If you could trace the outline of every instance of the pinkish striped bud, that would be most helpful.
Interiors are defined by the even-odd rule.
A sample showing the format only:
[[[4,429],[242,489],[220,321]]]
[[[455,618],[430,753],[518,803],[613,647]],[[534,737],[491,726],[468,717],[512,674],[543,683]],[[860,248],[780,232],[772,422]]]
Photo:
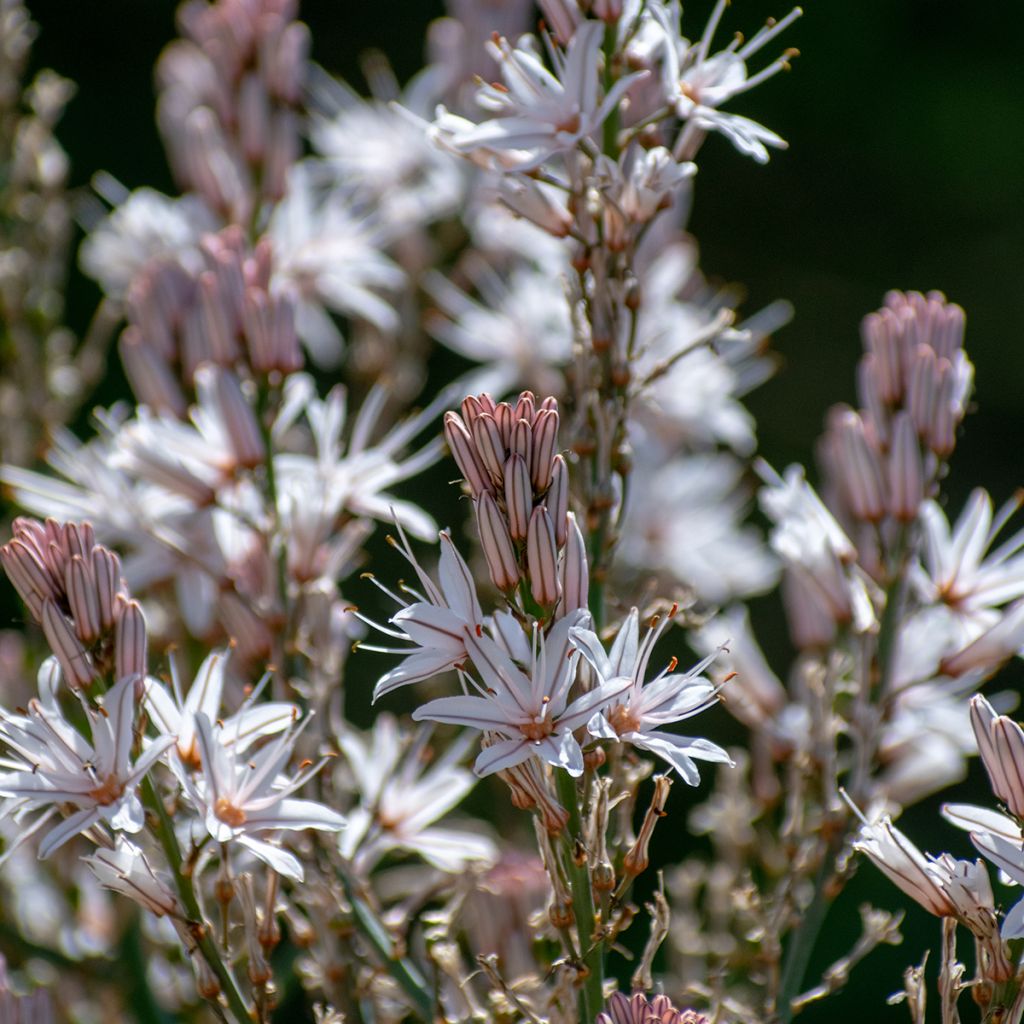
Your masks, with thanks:
[[[568,235],[573,225],[573,219],[564,205],[535,182],[526,178],[520,179],[502,178],[500,184],[500,197],[502,202],[517,215],[524,218],[555,237],[562,238]]]
[[[970,716],[980,755],[989,777],[994,794],[1004,803],[1011,814],[1018,818],[1024,817],[1024,734],[1019,725],[1007,717],[998,715],[983,696],[975,695],[970,702]]]
[[[512,438],[512,434],[514,423],[514,416],[511,408],[508,404],[503,402],[496,406],[493,414],[500,430],[503,442],[506,449],[511,449]]]
[[[531,479],[535,490],[542,494],[550,484],[553,458],[557,451],[559,418],[557,411],[544,409],[538,412],[533,427],[533,458],[531,472]]]
[[[128,676],[138,677],[136,688],[138,692],[147,671],[147,637],[145,620],[140,604],[136,601],[119,594],[117,601],[120,608],[115,631],[115,669],[118,680]]]
[[[286,193],[288,171],[296,162],[299,156],[299,122],[295,112],[291,110],[279,110],[274,113],[269,126],[269,144],[263,168],[263,177],[261,183],[261,190],[263,197],[275,201],[280,200]]]
[[[27,543],[16,535],[15,539],[0,547],[0,560],[7,575],[36,620],[41,621],[44,601],[56,600],[61,592],[61,588],[55,586],[52,576],[33,544]]]
[[[119,351],[122,363],[131,388],[140,404],[144,404],[158,412],[167,412],[182,420],[187,412],[187,402],[176,378],[165,359],[156,348],[145,341],[137,327],[128,326],[119,339]]]
[[[877,374],[877,358],[869,352],[860,361],[857,368],[857,392],[859,401],[862,407],[862,416],[873,428],[881,443],[887,444],[889,440],[888,417],[878,385]]]
[[[232,371],[211,367],[203,367],[197,376],[197,386],[204,397],[208,395],[217,409],[224,426],[228,441],[237,464],[248,469],[262,464],[265,458],[266,450],[255,413],[243,394],[239,380]]]
[[[868,439],[861,418],[851,410],[846,410],[837,417],[839,444],[837,452],[841,459],[841,469],[847,493],[854,516],[872,522],[879,522],[885,514],[883,477],[878,452]]]
[[[518,563],[507,525],[491,493],[484,492],[474,501],[478,531],[482,547],[492,580],[496,587],[504,592],[510,591],[518,585],[520,574]]]
[[[197,368],[204,363],[212,360],[212,354],[198,307],[193,307],[184,315],[181,332],[181,356],[183,375],[186,383],[191,385]]]
[[[563,617],[576,609],[589,607],[589,570],[585,539],[573,513],[568,513],[565,519],[567,526],[567,533],[560,570],[561,579],[562,599],[559,609],[559,617]]]
[[[501,487],[503,480],[503,473],[506,454],[500,431],[493,416],[484,411],[474,419],[471,430],[473,440],[481,460],[496,487]]]
[[[553,457],[551,478],[546,498],[546,502],[555,530],[556,543],[559,548],[565,545],[568,533],[569,476],[567,464],[563,456],[559,454]]]
[[[493,492],[493,484],[478,454],[472,439],[460,417],[455,412],[447,412],[444,417],[444,432],[450,451],[458,466],[474,497]]]
[[[70,558],[76,555],[89,556],[96,542],[94,529],[89,522],[77,523],[72,522],[64,525],[60,538],[60,546],[65,558]]]
[[[269,298],[265,292],[256,288],[251,288],[247,291],[242,313],[242,326],[249,363],[255,374],[265,374],[276,368],[274,347],[270,322]]]
[[[92,644],[101,634],[101,618],[95,580],[91,568],[91,557],[89,564],[79,555],[74,555],[67,564],[65,574],[65,585],[68,605],[78,638],[85,644]]]
[[[877,382],[882,401],[890,405],[896,405],[901,399],[906,382],[903,377],[903,333],[899,316],[889,309],[883,309],[875,313],[868,314],[862,322],[862,335],[865,349],[875,357]]]
[[[926,432],[926,436],[929,447],[941,459],[945,459],[953,452],[955,445],[955,431],[960,418],[960,412],[954,397],[956,384],[952,365],[945,358],[940,358],[937,363],[937,377],[935,389],[935,398],[932,409],[932,418]]]
[[[269,333],[271,345],[273,368],[285,375],[300,371],[304,365],[302,350],[295,324],[296,311],[294,296],[286,292],[281,292],[269,297]]]
[[[462,417],[468,430],[472,432],[473,426],[476,419],[481,413],[486,411],[493,415],[492,409],[485,409],[480,401],[477,397],[470,395],[463,399],[461,406]]]
[[[510,451],[520,455],[525,461],[531,472],[531,479],[533,474],[533,433],[529,422],[525,419],[519,419],[514,422],[509,447]]]
[[[513,410],[513,420],[526,420],[532,427],[536,414],[536,399],[532,392],[528,391],[524,391],[520,395]]]
[[[622,15],[623,9],[623,0],[594,0],[591,10],[594,16],[610,24],[616,23]]]
[[[919,443],[910,414],[902,410],[893,418],[892,439],[888,462],[888,494],[889,512],[897,521],[910,523],[915,520],[924,497],[924,473]]]
[[[252,164],[260,164],[267,147],[267,128],[271,112],[270,103],[263,82],[251,72],[243,76],[238,88],[238,137],[245,157]]]
[[[73,630],[71,624],[53,600],[46,600],[43,604],[41,623],[47,642],[58,661],[68,685],[76,689],[90,685],[95,674],[85,649]]]
[[[919,345],[915,351],[910,366],[906,404],[912,416],[917,433],[921,438],[926,438],[934,418],[939,372],[934,351],[926,345]]]
[[[105,630],[114,626],[118,612],[117,596],[121,589],[121,564],[118,556],[104,547],[98,546],[92,551],[92,569],[95,582],[101,627]]]
[[[508,513],[509,531],[513,540],[522,541],[526,539],[533,506],[533,494],[531,489],[529,472],[524,461],[520,456],[514,454],[506,461],[504,476],[505,502]]]
[[[199,305],[202,327],[204,331],[211,360],[222,366],[229,366],[239,356],[234,327],[219,287],[216,275],[211,271],[205,271],[199,275]]]
[[[529,522],[527,537],[527,566],[533,598],[542,606],[551,607],[557,602],[560,589],[557,550],[553,525],[546,507],[542,505],[535,508]]]

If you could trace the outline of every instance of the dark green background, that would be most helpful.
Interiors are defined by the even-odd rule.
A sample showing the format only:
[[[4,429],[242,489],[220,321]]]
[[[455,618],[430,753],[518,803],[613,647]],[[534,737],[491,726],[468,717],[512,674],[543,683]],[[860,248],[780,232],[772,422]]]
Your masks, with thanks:
[[[955,510],[973,485],[987,485],[998,504],[1021,484],[1024,287],[1024,70],[1019,49],[1024,18],[1011,4],[956,4],[942,0],[809,0],[804,17],[779,42],[803,51],[792,70],[729,106],[777,130],[792,146],[761,168],[712,137],[702,155],[692,227],[703,246],[703,268],[710,276],[745,283],[750,311],[780,296],[794,302],[796,318],[775,340],[784,364],[778,377],[751,397],[765,455],[775,464],[808,460],[827,406],[853,397],[852,371],[859,353],[858,321],[891,288],[942,289],[968,312],[968,348],[977,369],[976,406],[954,459],[948,490]],[[37,0],[29,5],[42,28],[34,63],[51,66],[80,84],[59,133],[72,158],[74,184],[84,187],[95,170],[107,169],[128,186],[171,187],[153,122],[152,64],[173,33],[173,5],[165,0]],[[302,11],[314,34],[314,57],[359,86],[358,55],[370,46],[384,50],[403,79],[419,67],[424,26],[443,9],[434,0],[308,0]],[[813,1020],[907,1020],[905,1009],[886,1007],[884,996],[900,987],[900,970],[938,942],[938,921],[910,908],[905,946],[878,954],[855,973],[846,994],[805,1015]],[[865,865],[826,929],[816,960],[823,966],[847,949],[855,936],[857,903],[868,898],[893,909],[906,902]],[[925,848],[969,854],[965,841],[939,823],[932,803],[908,813],[903,825]],[[787,6],[736,0],[724,20],[722,42],[732,30],[753,31],[767,14],[786,14]],[[71,289],[69,319],[80,329],[97,299],[92,285],[77,278]],[[683,25],[698,35],[710,3],[688,6]],[[986,798],[978,770],[958,798]],[[973,1019],[965,997],[964,1021]]]

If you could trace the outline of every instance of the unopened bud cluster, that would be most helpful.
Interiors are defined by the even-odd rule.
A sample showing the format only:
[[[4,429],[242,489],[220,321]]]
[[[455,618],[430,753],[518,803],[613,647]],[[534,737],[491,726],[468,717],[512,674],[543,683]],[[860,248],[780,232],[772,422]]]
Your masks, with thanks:
[[[564,595],[562,614],[586,603],[586,561],[580,533],[568,508],[568,466],[558,450],[559,417],[556,400],[550,397],[538,402],[531,392],[523,392],[514,405],[507,402],[496,403],[490,395],[470,396],[463,401],[461,413],[447,412],[444,425],[446,439],[472,495],[481,544],[494,586],[509,595],[526,579],[532,596],[542,608],[552,609]]]
[[[287,294],[270,292],[271,256],[269,241],[261,241],[251,252],[247,250],[241,228],[231,227],[205,238],[200,246],[205,268],[192,275],[176,261],[153,261],[134,280],[127,297],[128,324],[120,339],[120,352],[130,383],[141,403],[184,419],[189,404],[184,389],[194,387],[198,367],[208,362],[227,369],[243,366],[247,373],[260,378],[274,372],[286,375],[300,369],[304,364],[294,324],[294,303]]]
[[[865,318],[862,329],[865,352],[858,367],[859,412],[841,405],[832,410],[823,444],[824,457],[838,500],[849,519],[859,524],[877,525],[887,519],[906,524],[916,519],[922,501],[929,495],[942,462],[953,452],[956,430],[963,417],[972,378],[972,369],[963,350],[964,314],[960,307],[947,302],[938,291],[927,294],[890,292],[883,307]]]
[[[14,520],[12,539],[0,548],[0,564],[41,627],[69,685],[78,688],[88,686],[96,677],[114,671],[117,678],[146,674],[146,625],[140,605],[132,600],[122,577],[119,556],[96,542],[94,532],[90,524],[60,524],[50,518],[44,523],[23,517]]]
[[[156,69],[160,91],[158,119],[175,175],[184,189],[197,191],[209,205],[239,224],[250,219],[262,200],[277,200],[285,194],[288,167],[295,163],[300,151],[298,109],[302,96],[309,37],[307,26],[295,21],[298,6],[295,0],[233,0],[212,5],[202,2],[186,4],[178,15],[185,38],[167,48]]]

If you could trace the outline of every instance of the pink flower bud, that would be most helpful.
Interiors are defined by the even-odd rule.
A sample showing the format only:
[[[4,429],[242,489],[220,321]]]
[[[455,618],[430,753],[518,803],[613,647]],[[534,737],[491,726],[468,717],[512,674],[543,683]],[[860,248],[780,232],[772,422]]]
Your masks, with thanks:
[[[121,564],[118,556],[104,547],[98,546],[92,551],[92,568],[95,581],[101,627],[106,630],[113,627],[118,613],[117,596],[121,589]]]
[[[474,419],[471,430],[473,440],[481,460],[496,487],[501,487],[503,480],[503,474],[506,454],[500,431],[493,416],[484,411]]]
[[[955,446],[955,430],[960,418],[960,413],[955,398],[955,388],[956,384],[952,365],[945,358],[940,358],[937,363],[937,376],[935,388],[935,398],[932,408],[932,418],[926,432],[929,446],[941,460],[949,457]]]
[[[74,555],[66,565],[65,585],[68,604],[77,636],[84,644],[92,644],[101,634],[101,618],[95,580],[91,568],[91,557],[89,564],[79,555]]]
[[[477,523],[481,544],[493,583],[500,590],[507,593],[518,585],[520,574],[518,563],[507,525],[491,493],[484,492],[474,501]]]
[[[556,410],[542,410],[537,413],[533,428],[533,449],[531,479],[536,492],[542,493],[547,489],[551,482],[552,461],[557,451],[559,418]]]
[[[200,321],[205,334],[210,359],[220,365],[229,367],[239,354],[232,317],[221,294],[217,277],[212,271],[204,271],[199,277],[199,297]]]
[[[447,412],[444,418],[444,432],[450,451],[456,462],[474,497],[493,491],[493,485],[481,461],[471,437],[460,417],[455,412]]]
[[[512,454],[506,463],[504,477],[505,497],[508,514],[510,535],[514,541],[526,540],[529,522],[533,507],[533,496],[528,469],[524,460],[518,455]]]
[[[511,449],[512,434],[514,422],[514,416],[511,408],[508,404],[503,402],[495,407],[493,414],[500,430],[503,443],[506,449]]]
[[[939,372],[934,351],[926,345],[920,345],[914,352],[910,365],[906,406],[909,408],[918,434],[922,439],[926,437],[933,421]]]
[[[526,420],[532,427],[536,414],[536,399],[532,392],[528,391],[524,391],[520,395],[513,410],[513,420]]]
[[[12,541],[0,548],[0,560],[7,575],[36,620],[41,621],[44,601],[49,600],[56,600],[61,592],[54,584],[51,575],[44,565],[42,560],[31,545],[24,542],[16,536]]]
[[[525,419],[519,419],[514,422],[509,448],[511,452],[519,454],[525,461],[532,474],[533,444],[533,432],[529,422]]]
[[[285,375],[300,371],[303,367],[304,361],[301,347],[295,325],[295,299],[290,293],[280,292],[270,297],[269,303],[269,326],[273,368]]]
[[[894,417],[891,449],[889,454],[888,469],[889,511],[896,520],[903,522],[911,522],[916,519],[924,494],[923,468],[920,447],[910,414],[902,410]]]
[[[243,76],[238,88],[238,136],[245,157],[252,164],[261,163],[268,144],[267,133],[267,126],[270,120],[270,104],[264,84],[256,74],[251,72]]]
[[[561,564],[561,578],[562,600],[559,610],[559,618],[581,608],[587,608],[589,604],[589,570],[585,539],[573,513],[568,513],[565,518],[567,533]]]
[[[89,685],[94,677],[94,671],[84,647],[75,634],[70,623],[54,601],[46,600],[43,604],[41,623],[47,642],[57,659],[68,685],[75,689]]]
[[[535,508],[529,522],[527,537],[527,565],[533,597],[541,606],[550,607],[557,602],[560,589],[558,567],[557,550],[553,525],[546,507],[542,505]]]
[[[167,412],[180,419],[184,418],[187,411],[187,402],[176,379],[167,362],[154,347],[146,343],[137,327],[128,326],[119,339],[119,351],[124,369],[132,389],[140,404],[144,404],[158,412]]]
[[[998,716],[984,696],[976,695],[970,700],[970,714],[972,726],[977,740],[980,755],[989,777],[993,791],[1015,817],[1024,817],[1024,734],[1019,725],[1005,716]]]
[[[117,602],[121,609],[117,619],[115,634],[115,667],[118,680],[128,676],[138,677],[137,691],[139,690],[147,670],[147,637],[145,620],[140,604],[136,601],[119,594]]]
[[[569,499],[569,480],[568,467],[563,456],[559,454],[553,457],[550,485],[546,497],[546,502],[555,530],[556,542],[559,548],[565,545],[568,534],[567,520]]]
[[[837,428],[840,443],[837,452],[841,459],[841,468],[847,493],[855,517],[877,523],[885,514],[884,494],[882,473],[878,451],[868,440],[862,419],[854,412],[848,409],[838,417]]]
[[[207,391],[216,407],[224,426],[236,463],[241,466],[249,468],[262,464],[265,458],[266,450],[255,413],[243,394],[239,380],[232,371],[210,367],[209,380],[206,373],[201,371],[196,383],[202,391]]]

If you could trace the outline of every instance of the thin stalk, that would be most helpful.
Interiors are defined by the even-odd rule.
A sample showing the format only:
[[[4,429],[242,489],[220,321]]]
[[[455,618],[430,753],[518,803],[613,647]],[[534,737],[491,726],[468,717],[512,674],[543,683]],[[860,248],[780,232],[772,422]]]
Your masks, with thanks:
[[[558,799],[569,812],[569,820],[566,838],[569,845],[567,863],[577,935],[578,946],[585,970],[580,1003],[580,1024],[592,1024],[603,1005],[604,969],[602,942],[594,940],[595,920],[589,865],[586,858],[582,858],[582,864],[577,863],[576,852],[583,847],[584,840],[578,796],[575,781],[566,771],[555,771]]]
[[[339,872],[346,899],[352,909],[353,921],[362,937],[369,943],[388,971],[412,1002],[419,1017],[426,1022],[435,1020],[435,1000],[426,980],[412,961],[407,957],[395,955],[395,945],[393,939],[372,908],[356,891],[344,874]]]
[[[142,782],[143,798],[146,805],[155,815],[157,820],[156,833],[172,873],[180,900],[189,920],[194,926],[190,932],[204,958],[217,977],[231,1013],[238,1024],[252,1024],[252,1018],[231,972],[222,959],[216,944],[211,938],[196,894],[190,873],[183,869],[183,860],[173,826],[162,800],[151,779],[147,775]]]

